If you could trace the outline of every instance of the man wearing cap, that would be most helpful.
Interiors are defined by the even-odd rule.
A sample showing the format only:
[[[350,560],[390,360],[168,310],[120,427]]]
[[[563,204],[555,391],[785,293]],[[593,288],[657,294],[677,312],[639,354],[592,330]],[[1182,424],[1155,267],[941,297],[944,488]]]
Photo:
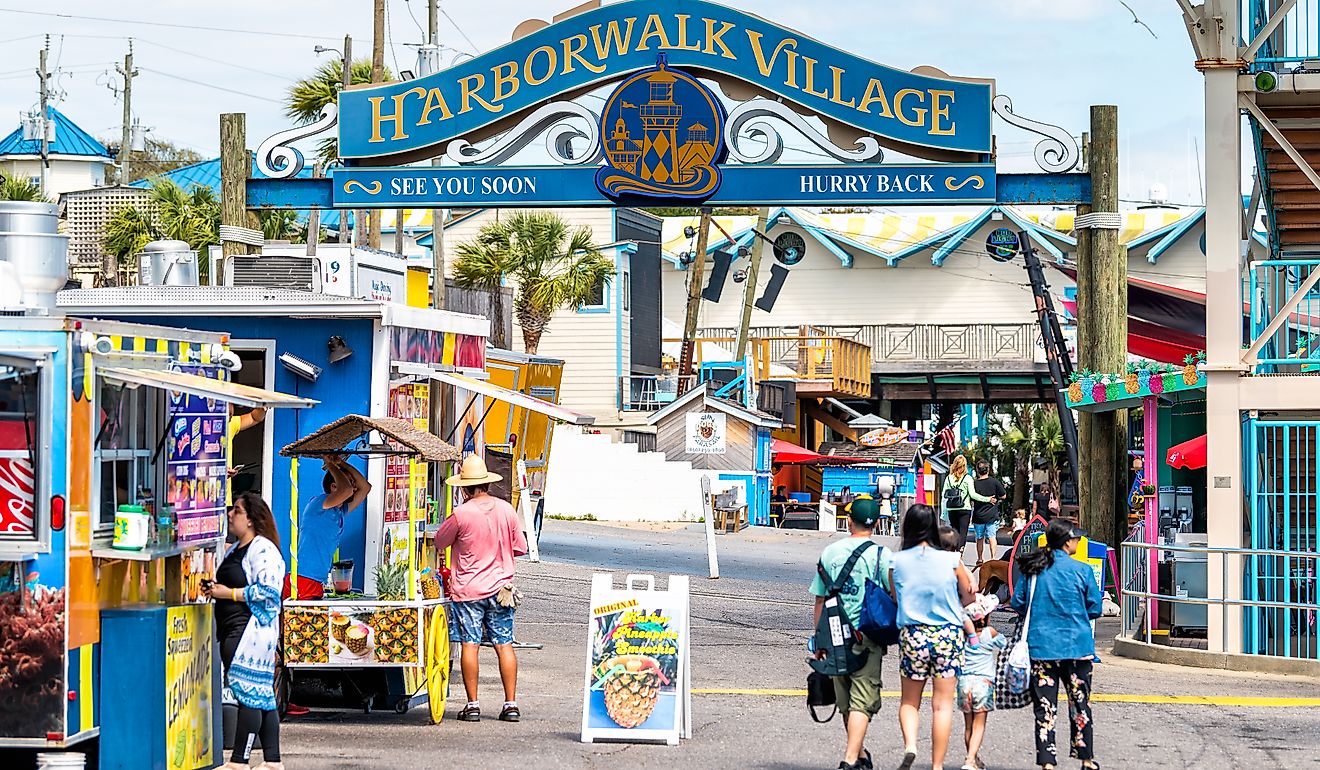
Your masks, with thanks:
[[[854,646],[869,650],[866,665],[849,676],[832,677],[839,711],[843,714],[847,737],[845,757],[838,767],[848,770],[861,770],[872,768],[870,753],[862,747],[871,719],[879,711],[881,700],[881,649],[863,636]],[[823,551],[819,560],[831,582],[837,582],[844,566],[856,549],[870,542],[880,511],[878,503],[868,495],[861,495],[848,506],[849,537],[832,541]],[[858,628],[868,578],[889,591],[891,552],[887,547],[867,547],[858,559],[839,593],[840,600],[853,628]],[[827,595],[827,587],[818,570],[810,591],[815,597],[814,623],[819,620]],[[819,658],[825,651],[815,651]]]
[[[489,472],[483,459],[474,453],[462,462],[459,474],[448,478],[447,484],[461,489],[465,499],[441,525],[435,536],[435,546],[441,553],[451,547],[451,576],[446,590],[451,601],[450,639],[461,644],[461,668],[468,701],[458,715],[459,721],[480,721],[480,704],[478,698],[478,655],[484,632],[495,647],[505,698],[499,720],[518,722],[521,714],[516,701],[517,660],[513,647],[513,624],[516,600],[513,585],[515,556],[526,555],[528,548],[517,514],[509,503],[489,494],[489,485],[503,477]]]

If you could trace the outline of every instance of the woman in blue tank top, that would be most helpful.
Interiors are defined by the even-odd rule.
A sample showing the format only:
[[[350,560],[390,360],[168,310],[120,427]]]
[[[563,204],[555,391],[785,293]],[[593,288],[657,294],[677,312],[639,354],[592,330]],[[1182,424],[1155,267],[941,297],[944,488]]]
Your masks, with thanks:
[[[959,553],[940,550],[939,518],[931,506],[915,505],[908,509],[902,524],[902,549],[892,559],[891,580],[898,606],[898,624],[900,628],[900,667],[902,689],[899,718],[905,749],[901,769],[910,768],[915,759],[921,697],[927,679],[932,680],[932,769],[941,770],[950,737],[957,678],[960,674],[964,644],[963,607],[975,598],[972,582]]]

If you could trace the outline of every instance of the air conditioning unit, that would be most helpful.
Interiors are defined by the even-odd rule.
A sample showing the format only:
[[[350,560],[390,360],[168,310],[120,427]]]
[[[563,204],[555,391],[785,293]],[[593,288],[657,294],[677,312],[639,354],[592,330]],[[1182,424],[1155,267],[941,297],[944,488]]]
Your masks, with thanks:
[[[238,287],[257,287],[287,289],[311,292],[320,291],[320,258],[301,256],[237,255],[226,260],[225,284]]]

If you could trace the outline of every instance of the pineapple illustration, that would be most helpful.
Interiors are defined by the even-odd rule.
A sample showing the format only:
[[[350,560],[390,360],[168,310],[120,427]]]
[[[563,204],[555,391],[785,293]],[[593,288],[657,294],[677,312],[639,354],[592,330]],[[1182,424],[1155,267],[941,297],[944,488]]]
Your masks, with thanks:
[[[604,664],[606,670],[615,672],[605,681],[604,695],[607,712],[616,723],[625,728],[634,728],[644,723],[653,713],[660,690],[662,676],[658,661],[650,656],[636,655],[627,655],[608,659]]]
[[[1083,389],[1079,379],[1079,375],[1074,372],[1067,390],[1067,397],[1069,401],[1075,404],[1080,402],[1083,397]]]
[[[1139,378],[1137,372],[1137,367],[1135,363],[1129,363],[1126,368],[1126,373],[1124,381],[1124,386],[1127,394],[1137,394],[1140,390]]]
[[[1139,390],[1149,390],[1151,379],[1151,372],[1149,368],[1142,366],[1137,370],[1138,384]]]
[[[1204,353],[1189,354],[1185,357],[1182,377],[1183,381],[1186,385],[1193,386],[1197,383],[1199,376],[1197,365],[1200,361],[1204,360]]]
[[[368,640],[369,628],[363,625],[354,625],[345,633],[345,643],[348,649],[355,654],[360,655],[366,651],[368,644]]]
[[[1151,372],[1149,385],[1151,393],[1157,395],[1164,392],[1165,378],[1166,374],[1158,369]]]
[[[1103,403],[1106,399],[1106,385],[1102,378],[1096,378],[1091,389],[1092,400],[1098,403]]]

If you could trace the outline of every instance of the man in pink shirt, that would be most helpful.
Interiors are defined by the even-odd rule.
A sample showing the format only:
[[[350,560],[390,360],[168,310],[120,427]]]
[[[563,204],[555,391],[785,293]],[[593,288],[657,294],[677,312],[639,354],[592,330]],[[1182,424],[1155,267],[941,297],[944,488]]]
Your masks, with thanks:
[[[435,536],[435,547],[441,552],[452,547],[451,577],[446,591],[452,602],[450,613],[450,640],[461,643],[461,668],[468,701],[457,717],[462,721],[479,721],[478,678],[478,655],[484,632],[496,649],[505,698],[499,717],[501,721],[518,722],[521,714],[516,702],[517,659],[513,648],[513,622],[515,609],[511,595],[515,556],[526,555],[528,548],[517,514],[510,504],[488,494],[489,485],[503,477],[489,472],[481,456],[471,455],[463,461],[459,474],[448,479],[447,485],[462,488],[465,499],[442,524]]]

